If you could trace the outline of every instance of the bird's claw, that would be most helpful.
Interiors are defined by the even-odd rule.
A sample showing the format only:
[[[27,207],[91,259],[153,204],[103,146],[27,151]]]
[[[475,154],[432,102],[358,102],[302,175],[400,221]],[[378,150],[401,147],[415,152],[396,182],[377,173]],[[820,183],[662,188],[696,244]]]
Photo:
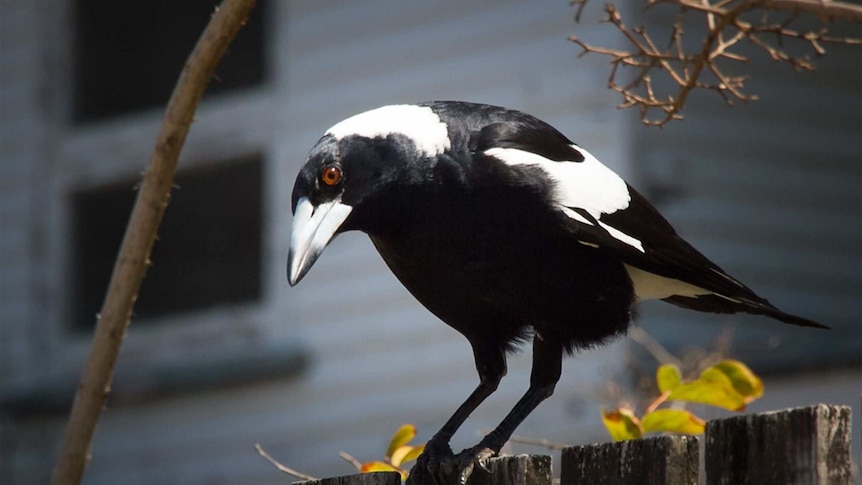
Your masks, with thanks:
[[[497,453],[493,450],[480,444],[474,447],[470,448],[464,450],[455,457],[458,463],[458,476],[460,485],[465,485],[470,477],[477,467],[487,473],[491,473],[489,466],[491,460]]]
[[[427,444],[424,452],[417,460],[408,477],[406,485],[465,485],[473,473],[478,468],[490,474],[489,464],[490,459],[496,455],[496,451],[481,445],[466,449],[454,456],[448,445],[435,443],[432,441]]]
[[[455,474],[455,456],[448,444],[444,443],[436,442],[433,439],[427,443],[423,452],[418,458],[415,464],[412,468],[406,481],[406,485],[448,485],[452,483],[451,479]]]

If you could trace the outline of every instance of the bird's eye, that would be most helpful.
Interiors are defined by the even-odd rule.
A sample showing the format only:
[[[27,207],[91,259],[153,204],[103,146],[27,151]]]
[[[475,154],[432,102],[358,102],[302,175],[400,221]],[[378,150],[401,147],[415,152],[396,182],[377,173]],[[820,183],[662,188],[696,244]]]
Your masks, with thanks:
[[[338,184],[341,180],[343,176],[342,169],[338,166],[334,165],[324,166],[321,170],[320,177],[322,182],[326,185],[330,186],[334,186]]]

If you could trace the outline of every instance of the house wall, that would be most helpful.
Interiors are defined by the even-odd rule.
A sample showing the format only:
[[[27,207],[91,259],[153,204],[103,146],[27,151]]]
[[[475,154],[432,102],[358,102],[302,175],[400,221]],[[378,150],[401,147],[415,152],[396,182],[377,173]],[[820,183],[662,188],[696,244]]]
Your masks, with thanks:
[[[643,317],[651,331],[669,346],[703,345],[720,335],[722,324],[735,325],[733,352],[763,372],[782,372],[803,368],[858,367],[862,361],[859,302],[862,298],[862,213],[855,209],[862,203],[862,166],[859,162],[862,145],[862,65],[850,60],[858,58],[858,48],[831,44],[825,57],[815,58],[815,72],[794,72],[789,66],[769,61],[760,49],[743,43],[735,51],[753,60],[747,65],[722,64],[731,73],[750,76],[744,92],[758,96],[758,101],[730,107],[714,92],[695,91],[688,104],[685,121],[668,125],[662,130],[634,130],[634,178],[681,234],[722,267],[783,310],[829,325],[832,331],[819,331],[779,324],[759,317],[721,316],[707,318],[663,304],[644,305]],[[801,44],[788,40],[783,47],[797,56],[807,52]],[[832,35],[854,35],[854,29],[842,24],[832,26]],[[647,28],[671,22],[670,16],[655,18]],[[792,28],[817,28],[815,22],[797,22]]]
[[[712,348],[727,335],[730,355],[744,361],[765,378],[765,396],[748,408],[754,412],[825,402],[852,406],[855,426],[860,422],[862,315],[858,302],[862,300],[862,215],[856,208],[862,204],[862,96],[862,64],[857,62],[858,48],[830,44],[826,57],[813,57],[817,67],[814,72],[795,72],[788,66],[770,61],[759,49],[743,44],[735,51],[753,60],[746,65],[723,64],[731,73],[750,76],[744,92],[758,95],[758,101],[729,107],[715,92],[694,92],[687,103],[684,121],[667,125],[663,130],[633,130],[632,178],[684,237],[730,273],[783,310],[832,326],[829,331],[790,326],[755,316],[697,314],[655,301],[641,306],[642,327],[679,356],[697,348]],[[641,19],[652,34],[673,22],[672,11],[666,10],[667,15]],[[839,23],[829,27],[834,36],[858,35],[859,30]],[[806,50],[798,43],[785,41],[788,51],[799,55]],[[858,440],[853,441],[853,455],[857,468],[862,459]],[[819,28],[812,22],[794,24],[794,28]],[[692,26],[685,31],[690,36],[700,33]]]
[[[656,187],[682,188],[685,197],[661,202],[670,220],[717,261],[789,310],[844,325],[837,335],[848,345],[859,342],[852,305],[858,299],[858,215],[845,207],[857,207],[859,110],[852,96],[858,75],[841,68],[824,78],[802,78],[802,91],[792,90],[799,78],[783,74],[764,78],[776,101],[764,100],[741,112],[694,99],[686,121],[663,130],[641,130],[631,112],[612,109],[619,100],[605,88],[608,65],[599,55],[576,59],[579,50],[565,38],[573,32],[599,45],[619,42],[612,30],[588,22],[576,28],[568,2],[349,2],[275,2],[270,11],[271,80],[259,90],[205,100],[185,148],[181,166],[202,165],[215,158],[262,153],[265,165],[264,296],[258,304],[214,309],[132,325],[124,347],[111,401],[99,426],[85,483],[282,483],[287,479],[260,458],[252,447],[258,442],[281,462],[318,477],[352,472],[337,454],[344,450],[362,460],[379,458],[392,431],[407,421],[419,426],[420,440],[428,439],[478,382],[467,342],[420,307],[387,271],[363,234],[340,236],[297,288],[288,288],[284,274],[290,222],[290,193],[296,171],[318,136],[343,117],[380,105],[434,99],[461,99],[505,105],[539,115],[650,193]],[[0,396],[69,396],[87,349],[88,337],[69,333],[64,318],[68,249],[68,192],[138,173],[148,155],[161,113],[155,110],[83,127],[68,122],[69,4],[61,0],[2,3],[0,33]],[[604,383],[628,384],[625,346],[619,344],[567,360],[557,393],[526,421],[517,434],[573,444],[606,439],[597,417],[600,405],[613,406],[620,392]],[[66,409],[27,410],[0,414],[0,475],[5,483],[45,482],[58,452]],[[767,398],[757,406],[778,407],[824,401],[857,406],[861,382],[857,366],[795,374],[785,357],[772,367],[786,373],[767,378]],[[511,358],[510,370],[499,391],[468,420],[452,447],[467,447],[498,422],[527,387],[530,352]],[[707,345],[726,319],[690,325],[698,316],[653,306],[643,308],[642,326],[669,344],[692,342]],[[740,340],[758,345],[776,327],[757,319],[744,322],[770,331]],[[251,368],[240,381],[218,377],[237,374],[236,368]],[[810,227],[832,229],[828,236],[811,236]],[[817,100],[804,92],[828,92]],[[819,273],[818,261],[831,269]]]
[[[537,5],[519,2],[431,4],[404,2],[275,2],[270,20],[271,80],[259,90],[205,100],[181,159],[181,167],[206,164],[209,159],[262,152],[265,162],[264,296],[259,304],[221,308],[133,324],[123,350],[111,400],[99,426],[85,483],[279,483],[286,479],[259,457],[252,446],[258,442],[281,461],[313,475],[332,475],[351,471],[337,455],[343,449],[364,460],[379,458],[392,431],[406,421],[419,425],[421,439],[428,439],[478,382],[467,342],[420,307],[390,275],[363,234],[341,236],[298,288],[289,289],[283,276],[290,221],[289,199],[295,174],[310,147],[329,125],[354,113],[384,104],[435,99],[464,99],[519,108],[543,116],[614,168],[626,173],[628,127],[625,115],[609,109],[614,97],[604,89],[603,59],[576,60],[577,49],[565,39],[573,30],[572,11],[565,2]],[[69,192],[123,178],[141,171],[159,122],[157,109],[80,127],[68,121],[69,91],[60,81],[69,79],[69,4],[48,1],[3,5],[3,187],[2,354],[4,396],[67,396],[86,354],[88,338],[68,332],[64,315],[68,270]],[[557,439],[601,437],[593,386],[620,368],[620,347],[570,360],[557,395],[523,425],[521,433]],[[35,411],[26,400],[3,417],[2,474],[15,484],[46,480],[58,451],[66,415],[54,408]],[[520,355],[511,360],[509,376],[499,391],[465,425],[453,446],[467,447],[501,419],[527,387],[530,355]],[[228,367],[237,361],[273,358],[281,351],[301,353],[304,365],[275,376],[200,388],[203,369]]]

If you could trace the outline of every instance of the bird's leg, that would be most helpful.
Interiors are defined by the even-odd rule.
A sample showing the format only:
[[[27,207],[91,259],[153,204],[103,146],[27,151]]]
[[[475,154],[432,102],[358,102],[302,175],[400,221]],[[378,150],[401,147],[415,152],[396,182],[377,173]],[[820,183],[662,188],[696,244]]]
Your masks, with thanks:
[[[426,444],[425,449],[411,470],[406,485],[445,485],[453,482],[459,471],[457,463],[449,445],[451,438],[471,413],[490,395],[497,389],[499,383],[506,372],[505,352],[502,348],[494,346],[483,346],[480,342],[470,342],[473,346],[475,363],[480,379],[480,383],[471,394],[459,407],[443,426]]]
[[[530,386],[528,390],[498,426],[481,440],[476,446],[464,450],[456,456],[458,463],[458,481],[464,485],[477,465],[486,470],[488,461],[497,454],[523,420],[543,401],[552,395],[561,374],[562,355],[563,351],[562,347],[558,344],[546,341],[537,332],[533,342],[533,364],[531,373]]]

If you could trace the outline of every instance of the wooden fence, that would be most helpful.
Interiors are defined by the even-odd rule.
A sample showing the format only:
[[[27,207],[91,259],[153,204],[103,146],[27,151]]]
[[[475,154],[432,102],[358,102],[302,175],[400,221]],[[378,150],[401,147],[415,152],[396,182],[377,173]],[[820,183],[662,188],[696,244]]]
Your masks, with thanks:
[[[851,485],[853,480],[850,453],[850,407],[821,404],[814,406],[715,420],[707,423],[704,442],[705,484],[712,485]],[[692,436],[661,436],[630,441],[570,447],[562,450],[560,485],[600,484],[608,485],[695,485],[699,483],[700,438]],[[489,474],[479,470],[470,479],[470,485],[552,485],[551,457],[542,455],[519,455],[496,458],[492,461]],[[303,485],[401,485],[400,474],[387,472],[356,475],[302,482]]]

